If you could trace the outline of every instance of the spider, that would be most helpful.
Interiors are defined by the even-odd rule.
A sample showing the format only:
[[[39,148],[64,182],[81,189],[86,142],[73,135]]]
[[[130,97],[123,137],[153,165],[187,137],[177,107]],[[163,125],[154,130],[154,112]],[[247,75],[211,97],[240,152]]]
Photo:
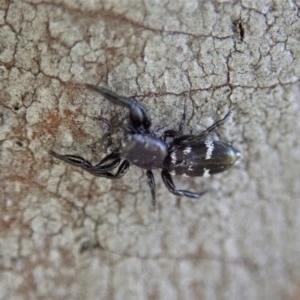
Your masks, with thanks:
[[[151,191],[153,207],[156,203],[155,190],[155,181],[152,170],[155,169],[162,169],[161,173],[162,179],[169,192],[175,195],[193,198],[199,198],[205,194],[205,192],[198,193],[186,190],[177,189],[174,183],[171,175],[180,175],[193,177],[202,176],[206,176],[225,171],[235,163],[242,154],[228,143],[210,139],[209,136],[216,128],[224,124],[231,114],[231,110],[221,119],[197,135],[182,135],[182,122],[178,131],[170,130],[165,131],[162,136],[158,136],[151,131],[151,121],[150,116],[146,108],[134,99],[122,96],[115,93],[104,87],[100,87],[86,83],[87,88],[99,93],[113,104],[125,107],[129,110],[129,120],[125,130],[127,134],[122,143],[122,146],[105,157],[97,165],[92,165],[89,161],[79,156],[73,155],[62,155],[50,150],[49,153],[56,158],[81,168],[95,176],[104,177],[111,179],[116,179],[122,177],[128,170],[131,164],[138,166],[146,171],[147,179]]]

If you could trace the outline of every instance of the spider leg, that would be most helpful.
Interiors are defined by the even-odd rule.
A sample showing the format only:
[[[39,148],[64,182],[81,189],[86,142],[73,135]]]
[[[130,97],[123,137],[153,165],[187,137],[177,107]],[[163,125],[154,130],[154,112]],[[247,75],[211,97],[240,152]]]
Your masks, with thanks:
[[[177,130],[169,129],[171,130],[165,130],[162,135],[162,140],[166,141],[167,138],[175,138],[177,136],[181,136],[184,130],[186,119],[186,99],[185,101],[184,108],[181,120],[179,125],[179,129]]]
[[[220,120],[217,121],[209,127],[203,131],[198,135],[196,136],[204,138],[206,137],[217,128],[223,125],[228,119],[231,115],[232,114],[232,110],[229,110],[225,116]]]
[[[197,193],[185,190],[180,190],[176,189],[175,185],[171,176],[169,172],[168,171],[163,169],[161,173],[162,178],[164,183],[169,191],[170,192],[175,195],[184,196],[191,198],[199,198],[205,194],[207,192]]]
[[[147,176],[148,183],[151,191],[152,199],[152,204],[154,208],[156,204],[155,189],[156,189],[155,180],[153,174],[154,173],[150,170],[147,170],[146,174]]]
[[[232,113],[232,110],[229,110],[225,116],[220,120],[217,121],[209,127],[197,135],[183,135],[178,137],[174,139],[173,143],[178,145],[183,144],[190,144],[197,143],[201,141],[205,140],[206,137],[217,128],[223,125],[228,119]]]
[[[180,124],[179,125],[179,129],[177,133],[178,135],[182,135],[182,134],[184,130],[184,128],[186,124],[186,117],[187,105],[186,100],[185,98],[184,108]]]
[[[117,171],[116,174],[110,172],[120,164],[121,160],[119,153],[115,152],[110,154],[103,159],[97,164],[93,166],[90,162],[79,156],[73,155],[62,155],[50,150],[48,153],[56,158],[83,169],[96,176],[109,178],[113,179],[115,178],[119,178],[125,174],[129,168],[130,164],[126,160],[122,162]]]
[[[113,104],[125,107],[129,109],[130,115],[130,119],[131,127],[138,131],[142,127],[144,131],[148,132],[151,125],[151,121],[150,116],[146,109],[142,105],[132,98],[121,96],[115,93],[104,87],[100,87],[86,83],[86,87],[99,93]]]
[[[109,171],[117,167],[121,160],[120,158],[120,154],[117,152],[112,152],[101,160],[99,163],[94,166],[94,169],[96,169],[100,171]]]
[[[116,173],[114,174],[110,172],[99,173],[97,172],[94,173],[90,172],[92,174],[96,176],[109,178],[110,179],[117,179],[125,175],[129,169],[130,165],[130,163],[126,160],[124,160],[120,165]]]

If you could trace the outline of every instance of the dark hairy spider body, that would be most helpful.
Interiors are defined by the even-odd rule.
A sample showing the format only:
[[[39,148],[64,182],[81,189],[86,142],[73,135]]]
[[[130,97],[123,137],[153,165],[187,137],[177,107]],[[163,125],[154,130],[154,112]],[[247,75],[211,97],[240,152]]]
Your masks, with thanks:
[[[179,175],[193,177],[204,176],[206,177],[223,171],[229,168],[235,161],[238,155],[237,150],[228,144],[220,141],[211,141],[207,141],[188,146],[184,145],[178,145],[171,150],[164,163],[164,167],[173,175]]]
[[[164,183],[170,192],[175,195],[184,196],[192,198],[199,198],[206,192],[198,193],[185,190],[181,190],[176,188],[171,175],[180,175],[193,177],[200,176],[206,176],[225,171],[235,163],[240,157],[240,152],[230,145],[221,141],[216,141],[209,138],[210,133],[223,124],[229,118],[231,111],[226,114],[224,118],[218,121],[197,135],[183,135],[182,130],[183,124],[181,123],[178,131],[170,130],[165,131],[161,137],[156,136],[150,129],[151,125],[150,115],[144,107],[134,99],[118,95],[111,91],[103,87],[87,84],[87,88],[98,92],[112,103],[129,109],[129,121],[126,128],[127,134],[119,150],[114,151],[108,155],[97,164],[93,165],[82,157],[74,155],[62,155],[50,150],[49,153],[53,156],[68,163],[79,167],[96,176],[114,179],[122,177],[128,170],[131,163],[145,170],[151,191],[153,206],[156,202],[155,197],[155,182],[152,169],[162,169],[161,174]]]
[[[134,134],[129,136],[128,140],[125,142],[121,151],[121,155],[133,164],[139,167],[147,170],[150,169],[156,169],[162,166],[165,159],[168,154],[168,147],[166,143],[160,139],[154,136],[142,134]]]

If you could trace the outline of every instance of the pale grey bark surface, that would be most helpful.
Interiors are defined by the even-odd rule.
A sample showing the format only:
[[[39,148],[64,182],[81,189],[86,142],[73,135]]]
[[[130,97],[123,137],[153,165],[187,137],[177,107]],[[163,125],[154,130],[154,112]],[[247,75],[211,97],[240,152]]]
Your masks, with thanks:
[[[166,1],[111,0],[103,1],[33,1],[0,1],[0,299],[284,299],[300,299],[300,154],[299,145],[300,131],[299,112],[300,42],[299,1],[198,1],[194,0]],[[112,181],[95,177],[49,157],[47,150],[81,155],[97,163],[109,150],[106,145],[107,124],[98,117],[114,122],[125,118],[126,111],[111,106],[101,97],[85,89],[82,84],[87,82],[106,86],[123,95],[135,96],[148,108],[153,120],[153,129],[157,132],[178,127],[186,100],[188,120],[186,131],[196,133],[224,115],[230,107],[234,108],[233,118],[218,132],[220,137],[242,151],[243,157],[239,164],[227,172],[211,178],[176,178],[177,186],[198,191],[211,189],[201,200],[180,199],[168,193],[161,181],[159,171],[155,172],[157,187],[157,209],[153,210],[148,186],[143,171],[133,167],[123,179]],[[120,136],[118,130],[112,128],[113,143],[117,142]]]

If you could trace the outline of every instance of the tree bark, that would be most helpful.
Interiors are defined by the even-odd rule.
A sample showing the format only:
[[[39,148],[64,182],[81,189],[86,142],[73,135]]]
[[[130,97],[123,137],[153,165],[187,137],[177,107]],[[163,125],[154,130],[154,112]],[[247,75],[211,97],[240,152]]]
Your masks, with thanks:
[[[112,0],[100,1],[32,1],[0,1],[0,285],[0,299],[285,299],[300,299],[300,150],[299,146],[300,126],[299,117],[300,35],[299,4],[294,1],[198,1],[194,0],[164,1]],[[202,199],[178,198],[169,193],[162,182],[159,171],[154,172],[157,188],[157,208],[153,209],[145,172],[133,166],[122,179],[114,180],[94,177],[79,169],[52,158],[47,151],[51,149],[63,154],[76,154],[96,163],[120,143],[122,125],[127,119],[127,110],[113,106],[104,98],[85,88],[86,83],[106,86],[121,95],[134,97],[144,105],[151,114],[154,132],[159,136],[165,129],[178,129],[185,104],[187,109],[185,132],[196,134],[223,116],[232,107],[234,115],[217,133],[217,138],[227,141],[242,152],[243,157],[237,166],[211,178],[174,178],[178,187],[199,192],[210,190]]]

